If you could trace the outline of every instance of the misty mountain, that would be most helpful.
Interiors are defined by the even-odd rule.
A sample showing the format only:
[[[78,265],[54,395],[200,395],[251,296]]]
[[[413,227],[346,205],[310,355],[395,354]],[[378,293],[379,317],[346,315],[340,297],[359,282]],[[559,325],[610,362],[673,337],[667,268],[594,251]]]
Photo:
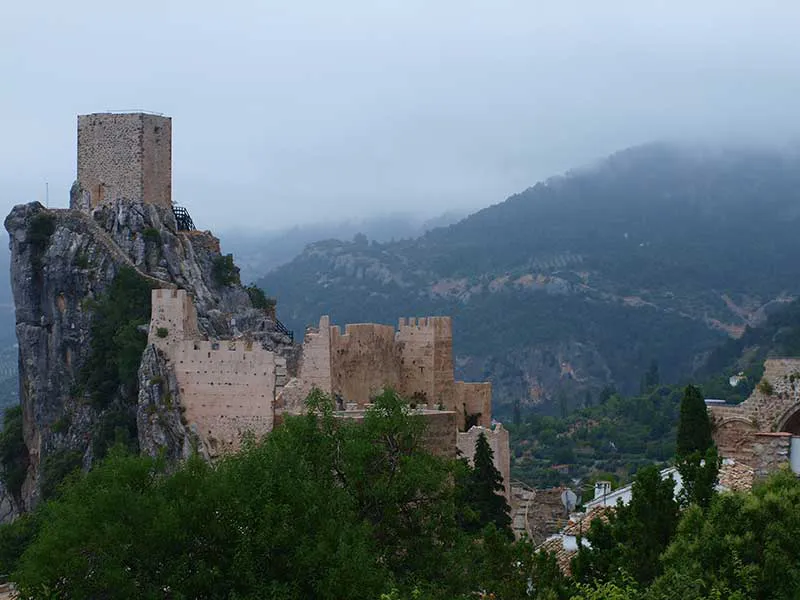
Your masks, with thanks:
[[[326,313],[337,323],[373,321],[395,323],[398,316],[446,314],[454,317],[454,347],[459,375],[470,380],[492,379],[497,401],[507,411],[514,402],[551,411],[578,404],[610,384],[627,393],[638,391],[640,379],[653,360],[658,362],[662,381],[678,381],[691,375],[714,347],[764,319],[767,306],[794,298],[800,291],[797,257],[800,252],[800,155],[793,151],[692,148],[666,144],[653,144],[621,151],[592,166],[549,179],[446,228],[435,229],[415,239],[381,243],[363,240],[318,242],[307,247],[301,255],[259,281],[268,294],[277,296],[279,317],[298,332]]]
[[[383,242],[417,237],[434,228],[446,226],[459,220],[466,215],[455,211],[450,211],[430,219],[423,219],[409,214],[397,213],[356,220],[327,223],[319,223],[296,226],[289,229],[275,231],[255,232],[251,230],[225,230],[218,232],[223,250],[228,253],[233,253],[237,264],[240,268],[243,281],[251,281],[288,262],[303,251],[307,244],[328,239],[349,240],[359,233],[365,235],[370,239]]]

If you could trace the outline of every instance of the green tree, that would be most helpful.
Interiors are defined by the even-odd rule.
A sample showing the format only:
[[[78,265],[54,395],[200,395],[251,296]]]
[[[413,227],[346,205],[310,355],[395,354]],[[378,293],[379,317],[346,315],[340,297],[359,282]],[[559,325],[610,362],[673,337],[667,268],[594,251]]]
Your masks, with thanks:
[[[687,509],[673,541],[663,556],[665,572],[652,586],[652,597],[667,600],[698,600],[708,598],[731,598],[742,600],[752,598],[795,599],[800,588],[800,568],[796,559],[800,552],[800,518],[797,508],[800,504],[800,480],[787,470],[773,475],[765,482],[755,486],[751,493],[725,493],[715,496],[707,510],[695,505]]]
[[[657,467],[648,465],[637,473],[632,486],[632,498],[626,506],[620,502],[609,514],[607,523],[597,518],[592,522],[587,536],[590,546],[580,545],[578,554],[573,561],[573,572],[578,580],[587,583],[616,581],[624,584],[626,577],[631,577],[641,585],[648,585],[660,572],[659,557],[671,540],[679,520],[679,506],[674,497],[674,481],[672,477],[663,478]]]
[[[676,452],[677,456],[685,456],[697,451],[704,452],[713,445],[711,423],[702,393],[698,387],[689,384],[685,389],[680,406],[680,415],[677,435]]]
[[[504,496],[505,487],[502,475],[493,464],[494,455],[484,433],[480,433],[476,440],[473,464],[467,484],[467,501],[476,516],[473,528],[479,530],[489,524],[493,524],[498,530],[505,532],[511,537],[511,527],[510,508]]]
[[[682,500],[686,503],[695,503],[703,507],[708,506],[714,493],[720,465],[720,458],[712,438],[712,426],[702,393],[697,387],[690,385],[685,388],[680,407],[680,416],[677,433],[676,454],[677,465],[683,482]]]

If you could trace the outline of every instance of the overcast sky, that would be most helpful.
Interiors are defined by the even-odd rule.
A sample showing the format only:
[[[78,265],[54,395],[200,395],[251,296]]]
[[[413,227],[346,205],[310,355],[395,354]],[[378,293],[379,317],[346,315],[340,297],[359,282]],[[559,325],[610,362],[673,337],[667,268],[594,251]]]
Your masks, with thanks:
[[[631,145],[658,139],[756,138],[785,140],[800,130],[800,3],[791,0],[662,2],[454,0],[270,1],[141,0],[126,2],[71,0],[1,1],[0,14],[0,207],[5,213],[13,204],[44,198],[45,181],[50,183],[50,204],[65,206],[75,173],[76,114],[108,110],[145,109],[173,116],[173,200],[188,207],[199,227],[224,229],[236,225],[272,229],[301,223],[404,210],[432,215],[450,209],[473,209],[495,203],[541,179]]]

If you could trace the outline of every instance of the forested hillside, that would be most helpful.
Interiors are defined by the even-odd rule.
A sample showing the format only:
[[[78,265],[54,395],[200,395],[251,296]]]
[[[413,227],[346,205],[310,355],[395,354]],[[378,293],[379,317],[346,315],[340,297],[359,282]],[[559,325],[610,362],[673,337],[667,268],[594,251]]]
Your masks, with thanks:
[[[658,361],[662,382],[676,382],[700,367],[708,353],[726,339],[763,320],[770,305],[792,299],[800,290],[796,258],[800,250],[800,156],[796,151],[712,150],[657,144],[623,150],[594,166],[553,178],[448,227],[436,229],[419,238],[392,243],[328,241],[310,245],[297,259],[271,273],[259,283],[278,299],[280,317],[299,333],[322,314],[330,314],[335,323],[374,321],[392,323],[401,315],[448,314],[454,317],[454,348],[460,377],[473,380],[488,378],[495,384],[495,404],[500,415],[510,415],[516,402],[524,413],[535,407],[556,415],[565,401],[572,409],[610,384],[626,394],[637,392],[641,378],[653,360]]]

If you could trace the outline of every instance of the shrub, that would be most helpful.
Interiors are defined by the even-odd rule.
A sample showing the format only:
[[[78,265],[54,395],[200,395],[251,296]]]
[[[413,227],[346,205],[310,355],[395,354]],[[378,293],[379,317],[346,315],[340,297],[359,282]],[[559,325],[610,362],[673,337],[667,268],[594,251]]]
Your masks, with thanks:
[[[151,227],[144,230],[142,235],[146,243],[161,244],[161,236],[160,232],[156,229]]]
[[[67,431],[71,425],[71,420],[68,414],[64,414],[52,424],[51,429],[52,433],[63,433]]]
[[[82,453],[76,450],[63,450],[51,454],[45,457],[41,465],[41,478],[40,485],[41,495],[43,499],[49,499],[53,497],[62,481],[69,475],[80,469],[82,462]]]
[[[93,313],[91,331],[90,353],[81,375],[81,381],[96,408],[104,408],[121,391],[124,397],[133,398],[138,391],[137,374],[142,355],[147,343],[147,335],[139,328],[150,319],[151,287],[132,268],[122,267],[104,295],[91,306]]]
[[[774,389],[771,383],[765,377],[758,385],[758,389],[764,394],[769,396],[774,393]]]
[[[14,498],[18,501],[21,494],[21,488],[26,477],[29,460],[28,450],[23,437],[23,419],[21,406],[10,407],[5,410],[3,431],[0,435],[0,462],[2,466],[3,481]]]
[[[55,230],[55,218],[51,215],[45,212],[40,212],[31,218],[26,231],[26,241],[30,246],[31,262],[35,273],[40,274],[43,266],[42,261],[44,255],[50,242],[50,238]]]
[[[168,336],[169,332],[167,328],[163,327],[158,327],[156,333],[159,338],[165,338]]]
[[[215,283],[221,287],[234,285],[240,283],[239,269],[234,263],[232,254],[216,256],[213,260],[212,269],[212,276]]]
[[[254,308],[263,310],[274,315],[276,304],[276,299],[271,297],[267,297],[263,290],[254,284],[244,287],[250,297],[251,303]]]

